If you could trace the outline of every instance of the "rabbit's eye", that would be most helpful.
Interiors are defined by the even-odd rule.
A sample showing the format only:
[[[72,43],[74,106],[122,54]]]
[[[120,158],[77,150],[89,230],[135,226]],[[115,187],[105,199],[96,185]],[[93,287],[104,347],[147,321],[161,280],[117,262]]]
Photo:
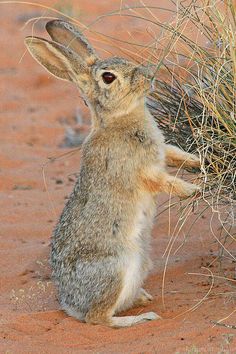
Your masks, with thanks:
[[[102,76],[104,83],[109,84],[111,84],[116,78],[116,77],[113,73],[109,72],[104,72],[102,75]]]

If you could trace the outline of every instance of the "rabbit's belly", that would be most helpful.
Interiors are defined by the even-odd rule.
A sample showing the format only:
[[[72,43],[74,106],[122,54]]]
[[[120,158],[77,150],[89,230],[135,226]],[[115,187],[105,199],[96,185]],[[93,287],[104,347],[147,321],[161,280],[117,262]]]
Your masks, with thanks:
[[[146,196],[139,204],[137,207],[137,212],[134,224],[134,228],[132,232],[129,236],[130,243],[132,246],[127,253],[122,261],[123,281],[123,287],[117,302],[116,311],[120,311],[130,307],[132,305],[147,274],[147,271],[144,266],[144,263],[150,263],[148,251],[149,251],[149,242],[151,227],[155,210],[155,202],[152,196]]]
[[[126,309],[130,307],[135,299],[140,288],[142,284],[142,275],[141,268],[142,262],[141,255],[139,252],[127,255],[127,259],[124,259],[123,264],[123,286],[116,305],[115,312],[118,312]]]
[[[149,232],[147,231],[151,231],[152,226],[155,212],[156,205],[155,204],[155,200],[152,195],[148,194],[140,201],[140,202],[137,207],[137,217],[136,217],[134,230],[132,234],[134,235],[131,235],[137,239],[140,239],[144,241],[150,236],[146,234]]]

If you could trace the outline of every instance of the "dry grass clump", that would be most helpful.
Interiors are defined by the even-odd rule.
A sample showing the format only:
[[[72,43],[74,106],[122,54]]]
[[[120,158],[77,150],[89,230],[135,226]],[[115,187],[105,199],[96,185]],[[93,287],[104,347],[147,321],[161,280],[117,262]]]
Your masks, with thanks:
[[[177,22],[181,24],[170,24],[168,30],[177,41],[172,48],[172,52],[164,63],[166,70],[166,80],[157,80],[157,86],[148,104],[158,123],[166,133],[167,140],[187,150],[199,152],[201,160],[201,167],[200,180],[202,187],[202,195],[198,198],[205,201],[217,214],[222,226],[222,253],[226,252],[236,260],[232,253],[236,246],[236,236],[234,232],[236,213],[236,35],[236,4],[232,0],[222,1],[209,0],[205,1],[191,0],[186,6],[186,2],[180,2],[178,11]]]
[[[199,2],[194,0],[186,7],[180,4],[179,17],[188,15],[187,19],[198,34],[198,39],[191,39],[183,34],[176,33],[182,49],[184,60],[173,68],[168,70],[172,83],[159,81],[155,92],[152,96],[151,106],[157,120],[166,132],[168,139],[184,148],[188,147],[199,152],[202,162],[202,175],[204,182],[204,193],[219,197],[218,202],[224,198],[229,204],[236,200],[236,36],[236,6],[233,1],[229,0],[222,6],[214,0],[203,1]],[[176,27],[172,27],[173,33]],[[190,32],[190,36],[194,33]]]

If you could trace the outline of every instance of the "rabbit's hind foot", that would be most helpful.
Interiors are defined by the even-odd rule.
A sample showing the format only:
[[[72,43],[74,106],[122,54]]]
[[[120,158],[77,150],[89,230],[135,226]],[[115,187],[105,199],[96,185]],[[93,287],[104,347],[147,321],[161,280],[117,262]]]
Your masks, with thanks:
[[[143,323],[149,321],[160,319],[162,318],[155,313],[153,312],[148,312],[143,314],[135,316],[124,316],[120,317],[116,316],[110,317],[105,317],[104,314],[100,318],[96,316],[96,317],[93,318],[90,314],[89,318],[87,315],[85,321],[88,323],[95,324],[99,324],[117,328],[124,327],[130,327],[134,325]]]
[[[134,325],[143,323],[149,321],[160,319],[162,318],[154,312],[148,312],[143,314],[135,316],[114,317],[111,318],[111,326],[114,327],[118,328],[121,327],[129,327]]]

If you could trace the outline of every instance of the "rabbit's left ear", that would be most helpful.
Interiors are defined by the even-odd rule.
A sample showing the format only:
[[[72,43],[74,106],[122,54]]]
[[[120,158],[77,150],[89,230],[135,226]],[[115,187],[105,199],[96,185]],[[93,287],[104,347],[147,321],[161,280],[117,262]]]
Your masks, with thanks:
[[[98,59],[98,57],[95,51],[84,35],[80,32],[78,28],[70,23],[66,22],[62,20],[51,20],[46,25],[46,29],[49,34],[54,41],[59,43],[66,47],[71,49],[89,66],[93,65]]]
[[[36,37],[26,37],[25,42],[26,46],[30,53],[36,60],[40,64],[48,70],[52,74],[58,78],[68,81],[72,81],[76,83],[79,87],[83,93],[87,94],[90,89],[90,72],[88,66],[83,62],[79,56],[70,49],[63,46],[63,45],[40,38]]]

